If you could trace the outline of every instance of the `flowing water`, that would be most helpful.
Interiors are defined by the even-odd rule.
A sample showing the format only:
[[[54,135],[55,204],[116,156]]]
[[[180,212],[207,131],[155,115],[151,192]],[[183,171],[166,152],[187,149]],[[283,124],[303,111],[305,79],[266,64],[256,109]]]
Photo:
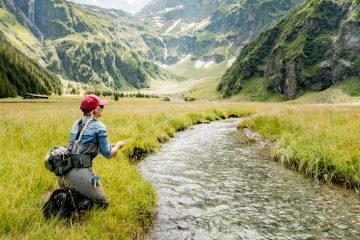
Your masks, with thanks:
[[[236,131],[236,123],[242,120],[236,119],[230,119],[196,126],[192,129],[178,134],[162,147],[161,151],[150,156],[139,164],[138,168],[146,180],[154,184],[158,195],[158,214],[153,228],[145,239],[197,239],[201,240],[210,239],[360,239],[360,197],[353,192],[336,187],[317,183],[296,172],[286,169],[276,162],[270,160],[263,143],[249,143],[243,131]]]
[[[44,36],[40,30],[37,27],[35,23],[35,0],[29,0],[28,5],[28,18],[34,27],[37,32],[38,32],[40,39],[40,47],[43,48],[44,46]]]
[[[164,61],[164,65],[168,65],[167,64],[168,50],[166,45],[163,39],[164,38],[159,37],[159,38],[162,43],[164,47],[164,56],[163,57]]]
[[[29,0],[28,5],[28,18],[31,22],[34,26],[35,24],[35,8],[34,6],[35,0]]]

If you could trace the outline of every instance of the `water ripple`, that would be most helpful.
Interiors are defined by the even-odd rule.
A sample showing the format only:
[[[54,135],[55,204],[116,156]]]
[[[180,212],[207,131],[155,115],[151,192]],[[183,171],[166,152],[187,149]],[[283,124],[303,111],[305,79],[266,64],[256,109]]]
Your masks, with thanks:
[[[337,187],[318,184],[296,172],[284,168],[278,163],[271,161],[263,144],[248,144],[244,135],[241,131],[236,131],[236,123],[241,120],[229,119],[208,124],[195,126],[193,130],[180,133],[162,147],[161,151],[150,156],[139,164],[138,168],[146,180],[154,184],[158,195],[158,215],[153,229],[146,238],[151,239],[202,239],[339,239],[360,239],[360,198],[355,194]]]

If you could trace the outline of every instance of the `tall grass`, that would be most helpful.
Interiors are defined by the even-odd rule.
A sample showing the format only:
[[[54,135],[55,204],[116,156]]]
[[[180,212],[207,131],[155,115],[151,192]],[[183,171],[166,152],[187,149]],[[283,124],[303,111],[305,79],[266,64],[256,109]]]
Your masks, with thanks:
[[[265,138],[273,141],[272,154],[273,158],[285,165],[296,169],[316,179],[330,183],[335,182],[360,189],[360,107],[356,106],[323,106],[315,105],[275,106],[270,109],[254,115],[242,123],[239,127],[249,127],[257,131]]]
[[[235,115],[240,116],[253,110],[235,104],[175,103],[166,103],[155,100],[137,100],[133,101],[125,100],[121,103],[114,103],[104,109],[102,120],[108,128],[111,141],[124,140],[145,129],[165,119],[176,117],[150,133],[126,145],[117,157],[110,160],[98,156],[94,163],[94,168],[101,177],[102,183],[110,201],[110,207],[106,210],[93,210],[82,217],[80,221],[66,221],[58,219],[47,221],[42,217],[41,208],[53,190],[57,188],[55,177],[43,167],[43,158],[47,151],[56,146],[66,145],[69,137],[69,131],[74,121],[80,118],[79,102],[72,99],[70,101],[58,100],[46,102],[38,101],[34,103],[0,103],[0,233],[0,239],[133,239],[139,239],[149,227],[156,212],[156,195],[152,186],[143,180],[132,162],[136,162],[146,154],[158,150],[163,142],[173,136],[176,131],[184,129],[195,123],[199,123]]]

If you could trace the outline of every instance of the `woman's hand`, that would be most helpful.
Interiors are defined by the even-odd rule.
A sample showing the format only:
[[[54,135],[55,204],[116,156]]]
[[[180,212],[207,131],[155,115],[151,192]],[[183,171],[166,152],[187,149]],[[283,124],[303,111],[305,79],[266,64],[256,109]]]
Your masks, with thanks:
[[[117,142],[116,143],[112,148],[112,153],[110,157],[109,158],[115,157],[116,156],[119,149],[123,147],[124,147],[125,143],[123,141],[119,141]]]
[[[121,148],[126,144],[122,141],[118,141],[115,145],[119,150]]]

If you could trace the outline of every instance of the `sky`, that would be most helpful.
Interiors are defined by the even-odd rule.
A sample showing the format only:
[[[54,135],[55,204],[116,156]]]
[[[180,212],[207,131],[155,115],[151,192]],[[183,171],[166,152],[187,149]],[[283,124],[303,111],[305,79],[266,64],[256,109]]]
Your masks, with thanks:
[[[74,2],[87,4],[92,5],[94,5],[106,8],[113,8],[120,9],[127,12],[131,13],[135,13],[141,9],[147,3],[151,1],[152,0],[71,0]]]

